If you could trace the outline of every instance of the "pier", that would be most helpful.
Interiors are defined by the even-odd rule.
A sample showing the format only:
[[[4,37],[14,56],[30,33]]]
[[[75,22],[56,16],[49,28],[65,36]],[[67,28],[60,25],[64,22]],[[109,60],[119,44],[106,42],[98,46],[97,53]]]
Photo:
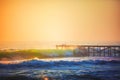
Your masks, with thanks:
[[[56,49],[73,49],[75,55],[76,54],[80,56],[91,56],[106,57],[120,57],[120,45],[56,45]]]

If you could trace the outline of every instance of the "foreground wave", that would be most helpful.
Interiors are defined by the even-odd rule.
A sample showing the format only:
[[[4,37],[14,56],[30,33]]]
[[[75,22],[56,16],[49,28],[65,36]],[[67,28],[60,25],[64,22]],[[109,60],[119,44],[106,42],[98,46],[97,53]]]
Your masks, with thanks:
[[[24,60],[19,62],[6,64],[0,64],[0,80],[109,80],[120,80],[120,60],[112,59],[113,58],[106,59],[108,58],[102,59],[92,59],[88,58],[84,59],[78,58],[62,58],[60,59],[56,59],[42,60],[38,59]]]
[[[48,68],[53,67],[68,66],[77,66],[80,65],[78,66],[89,65],[113,65],[120,64],[120,61],[113,60],[109,61],[101,60],[92,60],[78,61],[61,61],[63,60],[59,61],[49,61],[35,60],[27,60],[29,61],[24,61],[19,63],[11,64],[0,64],[0,68],[14,68],[12,69],[19,68]]]

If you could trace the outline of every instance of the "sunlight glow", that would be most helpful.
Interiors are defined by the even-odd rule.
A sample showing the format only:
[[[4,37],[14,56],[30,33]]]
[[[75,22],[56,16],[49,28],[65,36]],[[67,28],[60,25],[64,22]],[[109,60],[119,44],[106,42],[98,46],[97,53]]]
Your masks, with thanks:
[[[69,0],[71,1],[65,0],[29,0],[31,1],[25,0],[1,0],[0,3],[0,18],[1,16],[0,21],[1,21],[0,26],[0,42],[1,48],[8,48],[6,47],[13,48],[34,48],[45,47],[44,45],[52,45],[65,43],[72,44],[78,43],[81,44],[111,44],[116,43],[116,44],[120,43],[120,39],[119,34],[120,34],[119,23],[118,17],[120,13],[119,5],[120,1],[118,0],[90,0],[92,1],[86,0]],[[41,44],[45,42],[47,44]],[[50,48],[51,47],[46,47],[48,48]]]

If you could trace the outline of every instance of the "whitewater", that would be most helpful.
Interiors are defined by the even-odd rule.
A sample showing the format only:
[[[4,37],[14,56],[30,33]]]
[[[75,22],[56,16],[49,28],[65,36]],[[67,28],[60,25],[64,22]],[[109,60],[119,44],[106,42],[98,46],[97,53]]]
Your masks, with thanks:
[[[120,58],[106,57],[73,57],[70,57],[66,58],[57,58],[39,59],[37,58],[25,60],[5,61],[0,61],[0,80],[35,80],[109,80],[120,80]]]

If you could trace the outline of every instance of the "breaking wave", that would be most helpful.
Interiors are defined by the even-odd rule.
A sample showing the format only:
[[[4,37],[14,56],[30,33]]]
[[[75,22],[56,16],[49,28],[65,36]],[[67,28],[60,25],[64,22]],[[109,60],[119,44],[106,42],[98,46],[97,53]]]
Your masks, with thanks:
[[[89,58],[83,58],[85,59],[77,58],[63,58],[57,59],[59,58],[53,59],[42,59],[34,58],[34,59],[18,61],[13,61],[7,64],[0,63],[0,80],[109,80],[120,80],[120,60],[116,59],[108,58],[102,59],[104,58],[95,58],[97,59]],[[45,79],[46,78],[48,79]]]
[[[115,65],[120,64],[120,61],[118,60],[109,60],[111,61],[103,60],[83,60],[79,61],[78,59],[78,61],[73,59],[74,60],[69,61],[69,60],[62,59],[64,60],[52,60],[54,61],[49,60],[45,61],[46,60],[33,59],[31,60],[27,60],[16,63],[18,62],[15,63],[9,64],[2,64],[1,62],[0,67],[1,68],[14,68],[12,69],[19,68],[49,68],[54,67],[69,66],[79,66],[83,65],[81,66],[86,65],[86,66],[89,65]]]

